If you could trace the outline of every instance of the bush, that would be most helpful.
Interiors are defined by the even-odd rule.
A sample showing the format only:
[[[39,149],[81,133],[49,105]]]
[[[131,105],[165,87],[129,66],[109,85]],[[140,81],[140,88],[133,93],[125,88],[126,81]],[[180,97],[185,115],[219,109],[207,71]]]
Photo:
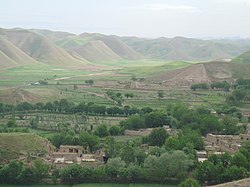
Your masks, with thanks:
[[[9,120],[7,123],[7,127],[16,127],[16,121],[13,119]]]
[[[120,135],[121,134],[121,130],[119,126],[112,126],[111,128],[110,126],[109,133],[112,137],[113,136]]]

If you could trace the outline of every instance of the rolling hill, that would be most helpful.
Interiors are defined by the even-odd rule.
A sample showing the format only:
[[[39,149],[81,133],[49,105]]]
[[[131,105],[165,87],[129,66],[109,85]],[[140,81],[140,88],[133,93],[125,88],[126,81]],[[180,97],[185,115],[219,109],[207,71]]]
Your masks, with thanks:
[[[250,65],[250,51],[248,51],[244,53],[233,59],[232,62],[237,63],[249,63]]]
[[[90,62],[93,64],[99,62],[108,62],[112,61],[112,64],[119,63],[123,60],[132,61],[142,60],[181,61],[211,61],[225,59],[234,59],[233,62],[249,62],[249,54],[246,51],[250,51],[250,39],[228,40],[206,40],[187,38],[182,37],[168,38],[163,37],[154,39],[133,37],[121,37],[113,35],[106,35],[95,33],[85,33],[77,35],[71,33],[56,31],[33,29],[28,30],[18,28],[14,29],[0,29],[0,69],[41,62],[52,65],[72,67],[83,67]],[[246,53],[238,57],[234,58],[245,51]]]
[[[70,33],[66,32],[56,31],[52,31],[44,29],[31,29],[30,31],[37,33],[43,36],[52,41],[55,41],[69,37],[75,36],[75,34]]]
[[[122,37],[122,40],[134,49],[148,58],[160,59],[171,60],[201,60],[203,61],[221,59],[226,59],[234,57],[245,51],[245,50],[250,48],[250,41],[246,39],[246,42],[241,45],[240,42],[234,41],[236,42],[230,42],[222,40],[204,40],[188,38],[181,37],[169,38],[164,37],[155,39],[144,39],[133,37]]]
[[[1,36],[0,37],[0,69],[8,68],[13,67],[30,64],[39,63],[30,57],[21,50],[14,45],[10,42]]]
[[[87,43],[75,49],[74,51],[89,61],[93,62],[109,61],[121,60],[122,58],[113,51],[103,42],[99,40],[95,40],[93,41],[87,42]]]
[[[14,29],[10,30],[4,30],[2,37],[4,37],[14,45],[18,48],[20,49],[29,56],[38,61],[49,64],[56,65],[70,66],[83,65],[87,63],[88,62],[84,59],[79,59],[75,58],[69,53],[63,49],[57,46],[51,41],[45,37],[37,33],[22,29]]]
[[[81,55],[84,58],[96,61],[97,60],[103,61],[108,60],[117,60],[121,59],[134,60],[143,58],[144,57],[125,43],[121,41],[119,37],[115,36],[108,36],[100,34],[94,33],[95,34],[88,33],[84,33],[76,37],[66,37],[68,38],[62,40],[56,41],[56,44],[66,49],[74,51]],[[90,52],[91,50],[95,50],[95,52]]]
[[[206,82],[221,81],[225,80],[229,81],[233,81],[235,79],[242,77],[246,78],[250,78],[250,64],[239,64],[227,62],[217,61],[213,61],[213,62],[193,64],[193,65],[186,67],[168,71],[159,74],[159,75],[148,78],[148,80],[153,81],[157,81],[162,82],[168,85],[177,85],[188,86],[194,83]]]

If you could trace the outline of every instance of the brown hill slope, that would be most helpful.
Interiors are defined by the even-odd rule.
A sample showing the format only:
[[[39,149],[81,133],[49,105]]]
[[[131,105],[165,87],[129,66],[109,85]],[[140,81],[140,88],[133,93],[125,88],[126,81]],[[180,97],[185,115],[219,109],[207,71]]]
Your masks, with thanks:
[[[121,60],[122,58],[115,53],[106,45],[102,41],[98,40],[94,40],[96,41],[91,41],[75,49],[75,53],[76,52],[80,55],[85,58],[89,61],[95,62],[96,61],[106,61]]]
[[[41,35],[38,34],[30,31],[21,29],[22,30],[17,30],[13,29],[15,30],[5,30],[4,35],[7,39],[20,49],[31,57],[39,61],[50,64],[57,65],[73,66],[78,65],[82,65],[87,62],[86,60],[82,59],[80,60],[75,58],[69,54],[69,53],[57,46],[52,42],[46,38]]]
[[[192,65],[187,67],[165,72],[162,73],[157,76],[152,77],[148,78],[148,80],[155,81],[159,81],[163,82],[168,85],[189,85],[195,83],[206,82],[221,81],[225,80],[232,81],[235,79],[242,77],[243,78],[250,78],[250,64],[238,64],[226,62],[214,61],[215,62],[204,63],[200,63]]]
[[[13,67],[22,65],[38,63],[37,61],[36,61],[26,54],[21,50],[15,46],[10,42],[4,38],[5,37],[0,36],[0,69]]]
[[[105,61],[100,58],[104,55],[103,52],[108,49],[107,54],[108,52],[108,57],[104,57],[109,59],[113,56],[115,58],[111,60],[116,60],[122,58],[132,60],[143,58],[143,56],[139,53],[120,40],[120,38],[116,36],[110,36],[94,33],[93,34],[89,33],[84,33],[80,35],[75,37],[68,37],[62,40],[56,42],[56,44],[66,49],[77,51],[79,52],[83,46],[84,44],[86,48],[88,46],[92,48],[99,49],[95,52],[97,53],[91,53],[94,55],[87,54],[89,55],[85,58],[88,59],[93,59],[96,61],[97,59],[101,59],[101,61]],[[87,45],[86,44],[90,42],[93,42]],[[101,41],[104,44],[100,44]]]
[[[14,61],[11,59],[1,51],[0,52],[0,70],[2,69],[14,67],[19,65]]]
[[[4,103],[13,104],[24,102],[36,102],[41,100],[41,98],[40,96],[25,90],[18,88],[12,88],[10,89],[0,90],[0,102]]]

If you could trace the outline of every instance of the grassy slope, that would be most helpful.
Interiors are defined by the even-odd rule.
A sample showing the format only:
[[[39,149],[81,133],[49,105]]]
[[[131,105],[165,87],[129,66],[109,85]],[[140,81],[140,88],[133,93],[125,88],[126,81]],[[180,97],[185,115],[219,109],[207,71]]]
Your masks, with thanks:
[[[41,153],[43,154],[47,152],[45,147],[47,140],[39,136],[33,134],[27,133],[29,134],[23,133],[1,133],[0,136],[0,148],[1,146],[0,153],[0,163],[2,163],[6,161],[7,160],[15,159],[22,155]]]
[[[39,63],[26,54],[7,40],[4,37],[0,36],[0,69],[5,68],[13,67],[23,65],[30,64],[34,64]]]
[[[135,50],[139,52],[148,58],[152,58],[170,60],[168,59],[175,60],[208,60],[215,59],[230,58],[235,56],[239,54],[245,50],[245,46],[238,45],[231,43],[227,43],[219,41],[215,41],[203,40],[188,38],[181,37],[169,38],[163,38],[165,37],[154,39],[145,39],[133,37],[122,37],[121,39],[131,47]]]
[[[250,51],[248,51],[240,55],[234,59],[233,58],[232,62],[237,63],[250,63]]]
[[[172,62],[156,61],[146,62],[146,63],[141,62],[140,64],[138,63],[134,64],[119,71],[119,72],[136,76],[143,76],[145,77],[157,75],[162,72],[167,71],[175,70],[176,69],[185,67],[190,66],[190,63],[181,61]]]
[[[121,41],[119,37],[102,35],[103,34],[95,34],[84,33],[82,34],[74,37],[70,37],[57,41],[56,44],[61,47],[67,49],[77,52],[83,56],[84,58],[95,61],[100,60],[100,61],[111,60],[115,60],[123,58],[126,59],[130,59],[130,60],[142,58],[142,57],[139,53],[134,50],[129,46],[122,41]],[[93,50],[93,48],[96,48],[94,52],[89,53],[89,50]],[[105,51],[106,51],[105,58],[103,58],[104,52]],[[101,45],[99,44],[102,43]]]
[[[30,65],[17,67],[9,69],[3,70],[1,71],[0,78],[1,76],[0,82],[0,86],[26,86],[32,82],[37,82],[38,80],[49,79],[53,79],[57,78],[81,75],[85,75],[89,73],[87,70],[83,70],[79,69],[80,70],[74,69],[70,69],[66,67],[50,66],[51,65],[41,64],[37,64],[33,65]],[[90,72],[94,74],[95,71]]]
[[[89,61],[93,62],[100,61],[108,61],[121,60],[121,57],[112,51],[106,44],[99,40],[95,41],[91,41],[75,49],[75,53],[76,52],[83,57]]]
[[[80,46],[87,43],[90,39],[88,38],[82,38],[76,36],[72,37],[68,37],[57,41],[54,43],[61,47],[65,49],[72,49]]]
[[[82,65],[87,63],[87,61],[83,59],[84,58],[80,59],[75,58],[66,51],[63,49],[55,45],[53,42],[39,34],[26,30],[5,30],[5,35],[9,41],[10,41],[24,52],[33,58],[39,61],[50,64],[56,65],[73,66],[78,65]]]

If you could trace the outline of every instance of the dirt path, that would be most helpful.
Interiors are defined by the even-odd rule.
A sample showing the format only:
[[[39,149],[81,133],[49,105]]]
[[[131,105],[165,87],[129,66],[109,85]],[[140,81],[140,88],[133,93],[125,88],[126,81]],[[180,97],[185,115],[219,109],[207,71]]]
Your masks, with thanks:
[[[98,75],[97,76],[101,75],[105,75],[105,73],[103,72],[99,73],[96,73],[83,75],[71,76],[58,78],[54,79],[57,81],[58,80],[64,80],[77,77],[83,77],[94,76]]]

